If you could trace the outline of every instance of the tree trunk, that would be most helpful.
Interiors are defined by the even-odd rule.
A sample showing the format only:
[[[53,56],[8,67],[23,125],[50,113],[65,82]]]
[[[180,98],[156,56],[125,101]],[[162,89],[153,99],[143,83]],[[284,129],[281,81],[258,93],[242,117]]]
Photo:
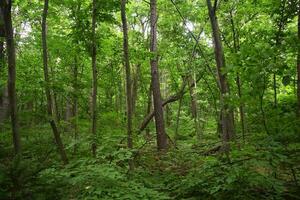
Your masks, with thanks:
[[[126,88],[127,96],[126,94],[127,100],[127,145],[129,149],[133,149],[132,134],[132,105],[133,107],[132,98],[131,75],[131,72],[129,58],[129,54],[128,35],[128,31],[126,13],[126,0],[121,0],[121,13],[123,32],[123,45],[124,61],[126,77]],[[133,163],[131,159],[129,162],[129,170],[133,169]]]
[[[6,80],[8,78],[6,78],[7,76],[5,72],[5,59],[4,44],[5,36],[4,21],[2,18],[2,12],[0,8],[0,77]],[[3,88],[1,84],[0,87],[0,123],[2,123],[7,117],[8,110],[7,97],[7,87],[5,83],[3,86]]]
[[[124,61],[126,76],[126,82],[127,102],[127,129],[128,139],[127,144],[128,142],[128,148],[132,148],[132,99],[131,80],[131,75],[129,57],[128,37],[128,32],[126,14],[126,0],[121,0],[121,14],[123,29],[123,45],[124,57]]]
[[[96,0],[93,0],[92,4],[92,74],[93,78],[92,99],[92,133],[93,137],[92,146],[92,152],[93,156],[96,156],[96,134],[97,114],[97,105],[96,107],[97,101],[97,73],[96,58],[97,54],[96,41]]]
[[[77,55],[75,55],[74,60],[73,77],[73,91],[74,89],[73,96],[73,109],[72,107],[73,113],[73,117],[72,124],[74,132],[74,142],[75,140],[74,149],[74,153],[76,153],[78,148],[77,142],[78,138],[78,115],[77,117],[78,111],[78,92],[79,94],[78,87],[78,62]]]
[[[151,113],[152,109],[152,84],[150,81],[150,85],[147,99],[147,116]],[[148,126],[146,129],[146,138],[147,140],[151,138],[150,133],[150,129]],[[150,121],[152,118],[148,121],[150,122]]]
[[[191,111],[192,117],[194,121],[195,129],[195,133],[198,139],[202,138],[201,137],[200,129],[199,125],[198,116],[197,96],[195,92],[196,86],[195,81],[192,76],[191,74],[189,77],[190,86],[191,85],[193,86],[189,87],[189,91],[191,100]]]
[[[298,13],[298,47],[297,64],[297,89],[298,105],[298,113],[297,111],[299,118],[300,116],[300,45],[299,47],[300,39],[300,2],[299,0]]]
[[[47,25],[48,5],[48,0],[44,0],[44,6],[42,18],[42,38],[43,58],[43,65],[45,84],[45,90],[47,102],[47,110],[49,118],[49,122],[51,126],[57,146],[62,160],[64,164],[68,164],[68,159],[59,132],[53,114],[53,107],[52,109],[53,104],[52,99],[50,87],[50,82],[48,64],[48,59],[47,38]]]
[[[159,151],[168,149],[168,143],[167,136],[165,130],[164,117],[163,113],[163,109],[161,97],[160,86],[158,67],[158,63],[157,46],[157,4],[156,0],[151,0],[150,3],[151,16],[150,17],[151,28],[150,39],[150,51],[152,54],[152,56],[150,60],[151,70],[152,83],[152,87],[154,106],[154,111],[157,139],[157,147]]]
[[[8,88],[9,106],[11,121],[13,137],[13,141],[15,153],[18,154],[21,152],[21,144],[18,124],[17,105],[17,101],[15,84],[16,76],[16,59],[15,50],[14,37],[12,23],[11,13],[12,1],[11,0],[7,1],[1,2],[1,7],[4,19],[4,23],[6,39],[7,50],[8,62]]]
[[[174,141],[175,145],[177,145],[177,140],[178,142],[179,136],[180,136],[178,132],[179,130],[179,125],[181,110],[183,98],[184,95],[182,95],[179,100],[178,107],[177,115],[176,120],[175,132],[175,136]]]
[[[240,50],[240,48],[239,35],[238,35],[236,30],[232,11],[230,11],[230,18],[232,31],[234,46],[234,51],[236,55]],[[244,102],[239,102],[239,113],[241,126],[242,132],[242,137],[244,143],[245,141],[245,120],[244,107],[243,103]],[[241,101],[242,97],[242,87],[241,80],[239,72],[237,72],[236,77],[236,83],[238,91],[238,96],[240,101]]]
[[[213,41],[214,41],[215,58],[217,66],[217,71],[220,89],[221,95],[220,93],[220,98],[222,113],[222,130],[223,150],[227,152],[228,150],[229,152],[229,144],[228,142],[233,139],[234,135],[234,127],[233,116],[231,112],[228,104],[226,98],[229,94],[229,86],[227,82],[226,74],[223,73],[224,70],[226,66],[225,65],[225,59],[221,40],[218,21],[215,14],[215,11],[212,6],[211,1],[212,0],[207,0],[207,5],[211,24]]]
[[[132,112],[134,116],[135,114],[137,101],[138,97],[137,99],[138,93],[138,88],[139,78],[141,75],[140,69],[141,65],[142,64],[137,64],[136,67],[135,73],[133,74],[132,87]]]

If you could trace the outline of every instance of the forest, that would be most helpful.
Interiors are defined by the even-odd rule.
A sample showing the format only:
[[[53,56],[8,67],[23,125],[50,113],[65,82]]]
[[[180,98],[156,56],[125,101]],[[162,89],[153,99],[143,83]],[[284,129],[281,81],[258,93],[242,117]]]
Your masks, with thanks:
[[[107,200],[201,200],[257,200],[261,199],[280,200],[300,199],[300,0],[0,0],[0,200]]]

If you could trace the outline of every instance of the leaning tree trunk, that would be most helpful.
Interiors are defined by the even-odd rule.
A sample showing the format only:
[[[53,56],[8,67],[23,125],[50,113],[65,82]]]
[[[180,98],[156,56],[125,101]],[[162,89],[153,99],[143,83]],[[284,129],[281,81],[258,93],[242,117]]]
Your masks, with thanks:
[[[127,145],[129,149],[133,149],[132,134],[132,110],[133,112],[132,105],[133,107],[132,98],[131,76],[131,74],[129,58],[128,33],[127,21],[126,14],[126,0],[121,0],[121,13],[123,32],[123,45],[124,61],[126,77],[126,88],[127,96],[126,94],[127,104]],[[129,162],[129,169],[133,169],[133,163],[131,159]]]
[[[164,118],[163,111],[160,88],[159,75],[158,68],[158,64],[157,45],[157,1],[155,0],[151,0],[150,3],[151,16],[150,17],[151,28],[150,39],[150,51],[152,54],[152,56],[150,60],[151,70],[152,83],[152,87],[154,106],[154,113],[156,129],[157,139],[157,147],[159,151],[162,150],[166,150],[168,147],[168,143],[167,136],[165,130]]]
[[[152,54],[152,56],[150,60],[151,69],[152,85],[153,99],[154,105],[154,113],[156,132],[157,148],[160,152],[160,150],[164,150],[168,148],[168,140],[167,135],[165,130],[164,117],[162,102],[161,98],[160,87],[158,69],[158,64],[157,45],[157,23],[156,0],[151,0],[150,3],[151,16],[150,17],[151,28],[150,39],[150,51]]]
[[[8,89],[9,105],[11,120],[12,129],[13,137],[13,141],[15,153],[18,154],[21,152],[21,147],[20,136],[18,126],[17,104],[16,91],[15,85],[16,75],[16,57],[15,52],[14,37],[12,23],[11,13],[12,1],[10,0],[8,1],[2,1],[1,3],[1,7],[3,15],[4,22],[4,26],[6,38],[7,51],[8,63]]]
[[[48,0],[44,0],[44,6],[42,20],[42,38],[43,58],[43,65],[45,84],[45,90],[47,102],[47,110],[49,118],[49,122],[51,126],[58,149],[62,160],[64,164],[68,164],[68,159],[64,148],[57,125],[53,115],[53,105],[50,87],[50,82],[48,64],[48,59],[47,38],[47,25],[48,5]]]
[[[96,38],[95,34],[96,28],[96,0],[93,0],[92,4],[92,74],[93,78],[92,99],[92,133],[93,137],[92,146],[92,152],[93,156],[96,156],[96,133],[97,115],[97,105],[96,107],[97,101],[97,73],[96,58],[97,54],[96,43]]]
[[[224,144],[223,146],[223,150],[227,152],[228,150],[229,152],[229,141],[233,139],[234,135],[234,125],[232,112],[231,112],[228,104],[226,98],[229,94],[229,86],[227,82],[227,78],[225,74],[223,72],[226,66],[225,65],[225,59],[221,40],[219,26],[218,21],[215,14],[215,11],[212,6],[211,1],[212,0],[207,0],[207,4],[212,31],[212,35],[214,43],[215,58],[217,66],[217,71],[220,89],[220,98],[222,113],[222,139]]]

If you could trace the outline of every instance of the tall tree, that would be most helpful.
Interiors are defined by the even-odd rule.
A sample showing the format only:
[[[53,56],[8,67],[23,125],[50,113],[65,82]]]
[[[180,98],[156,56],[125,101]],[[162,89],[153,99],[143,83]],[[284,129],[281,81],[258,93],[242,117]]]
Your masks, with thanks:
[[[97,56],[96,39],[96,10],[96,0],[93,0],[92,3],[92,82],[93,80],[92,87],[92,110],[91,108],[92,114],[92,133],[93,137],[92,146],[92,152],[93,156],[96,156],[96,134],[97,114],[97,69],[96,60]]]
[[[233,138],[234,134],[234,128],[233,115],[230,109],[226,98],[228,97],[229,93],[229,86],[227,80],[226,73],[224,73],[224,70],[226,66],[225,63],[225,58],[221,39],[220,34],[219,26],[215,11],[215,5],[213,8],[211,1],[212,0],[207,0],[207,4],[210,21],[212,30],[212,34],[214,45],[215,59],[216,61],[218,78],[220,89],[220,96],[222,119],[221,118],[222,124],[222,137],[224,144],[224,151],[228,151],[229,149],[229,144],[228,142]]]
[[[160,88],[159,76],[158,65],[157,44],[157,18],[158,20],[157,13],[157,1],[155,0],[151,0],[150,3],[150,14],[151,12],[150,21],[151,26],[150,35],[150,52],[152,53],[150,61],[151,68],[152,86],[153,97],[154,105],[154,113],[156,129],[157,139],[157,147],[159,151],[164,150],[168,148],[168,143],[167,136],[165,130],[164,118],[162,102]]]
[[[123,44],[124,62],[126,75],[126,79],[127,105],[127,131],[128,139],[127,137],[128,148],[132,148],[132,99],[131,80],[131,74],[129,58],[128,36],[128,31],[126,13],[126,0],[121,0],[121,13],[123,32]]]
[[[5,77],[4,74],[4,65],[5,63],[4,58],[5,60],[4,51],[4,45],[5,35],[4,22],[3,18],[2,9],[0,9],[0,73],[1,77]],[[3,105],[4,96],[3,94],[2,87],[0,84],[0,109],[2,109]],[[1,110],[0,119],[0,124],[2,120],[2,116],[4,116],[4,114],[2,110]]]
[[[233,43],[234,53],[237,54],[240,52],[240,42],[239,35],[237,29],[235,25],[234,18],[233,10],[230,10],[230,19],[232,34],[233,39]],[[242,132],[242,136],[244,142],[245,139],[245,131],[246,133],[245,126],[245,120],[244,105],[242,102],[239,102],[239,113],[241,126]],[[237,72],[236,75],[236,80],[237,90],[238,96],[240,101],[242,100],[242,83],[240,75],[240,72]],[[240,61],[237,63],[240,64]]]
[[[47,17],[48,13],[49,1],[45,0],[44,3],[43,13],[42,18],[42,38],[43,58],[43,65],[45,84],[45,90],[47,102],[47,109],[49,120],[54,136],[61,158],[64,164],[68,164],[68,159],[62,142],[58,128],[53,115],[53,105],[50,86],[51,81],[49,77],[48,61],[48,57],[47,36]]]
[[[300,44],[299,46],[300,38],[300,0],[298,3],[298,47],[297,64],[297,89],[298,105],[298,116],[300,116]]]
[[[11,123],[13,136],[13,141],[15,153],[17,154],[21,152],[21,144],[19,131],[18,126],[17,103],[16,90],[15,86],[16,76],[16,57],[14,40],[14,36],[12,22],[11,12],[12,4],[12,0],[7,0],[9,1],[1,1],[1,12],[3,13],[4,25],[5,32],[6,38],[7,53],[8,61],[8,86],[9,106],[11,119]]]
[[[126,75],[126,79],[127,105],[127,145],[130,150],[133,146],[132,137],[132,115],[133,111],[132,107],[133,107],[131,83],[131,72],[129,59],[129,54],[128,35],[128,31],[126,13],[126,0],[121,0],[121,15],[123,31],[123,46],[124,62]],[[130,169],[132,169],[133,165],[133,161],[130,161],[129,164]]]

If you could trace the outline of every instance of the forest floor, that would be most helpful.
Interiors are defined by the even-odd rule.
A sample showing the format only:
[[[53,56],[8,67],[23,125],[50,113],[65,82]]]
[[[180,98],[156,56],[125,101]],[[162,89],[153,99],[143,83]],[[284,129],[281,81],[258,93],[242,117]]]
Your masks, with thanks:
[[[155,139],[147,141],[143,135],[135,136],[135,149],[127,150],[124,138],[125,132],[121,125],[116,123],[113,129],[109,126],[103,126],[99,131],[97,154],[96,158],[91,156],[90,146],[89,125],[88,121],[80,120],[79,138],[75,144],[72,131],[66,128],[66,124],[62,134],[64,143],[69,157],[69,164],[64,166],[60,161],[52,134],[48,124],[22,125],[22,134],[23,154],[21,159],[13,158],[11,140],[9,133],[9,123],[2,130],[0,146],[0,199],[10,199],[12,193],[20,199],[299,199],[300,155],[300,144],[295,141],[284,142],[278,138],[270,137],[263,133],[247,134],[247,142],[243,144],[242,139],[238,137],[237,142],[231,144],[232,149],[229,158],[219,153],[218,149],[220,145],[218,137],[210,132],[205,133],[201,140],[189,135],[182,135],[177,142],[176,149],[173,144],[167,153],[157,153]],[[134,170],[129,171],[128,161],[134,159]],[[74,149],[76,143],[77,149],[75,153]]]

